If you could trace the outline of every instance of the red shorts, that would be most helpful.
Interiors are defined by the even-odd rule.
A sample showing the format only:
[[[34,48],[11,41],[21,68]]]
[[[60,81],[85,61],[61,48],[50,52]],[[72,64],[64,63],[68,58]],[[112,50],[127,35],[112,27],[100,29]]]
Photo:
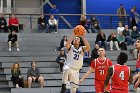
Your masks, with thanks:
[[[113,89],[109,92],[112,93],[128,93],[128,91],[126,90],[121,90],[117,89],[119,90],[115,89]]]
[[[95,87],[96,93],[100,92],[104,92],[104,88],[103,90],[104,85],[104,81],[95,80]],[[110,92],[110,85],[109,83],[106,89],[106,91]]]

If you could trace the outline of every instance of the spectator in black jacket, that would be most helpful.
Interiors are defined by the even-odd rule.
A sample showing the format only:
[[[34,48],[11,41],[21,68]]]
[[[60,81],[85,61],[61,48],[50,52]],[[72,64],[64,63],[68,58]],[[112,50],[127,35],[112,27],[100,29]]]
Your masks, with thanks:
[[[46,21],[43,14],[38,18],[37,24],[38,22],[38,31],[41,32],[41,30],[45,30],[47,28],[46,25],[47,27]],[[46,32],[47,32],[47,31],[46,30]]]
[[[65,35],[64,35],[62,40],[61,38],[60,47],[58,48],[62,49],[61,48],[65,47],[65,46],[67,42],[67,36]]]
[[[0,33],[2,29],[3,30],[5,31],[3,32],[8,32],[7,22],[6,19],[5,19],[3,14],[0,14]]]
[[[105,49],[106,49],[106,36],[103,30],[102,30],[97,34],[95,43],[100,45],[98,46],[101,47]]]
[[[96,47],[92,50],[91,55],[91,60],[93,60],[99,57],[98,50],[99,49],[99,45],[97,44],[96,43],[94,47]]]
[[[122,32],[125,38],[125,43],[126,41],[127,45],[131,45],[132,44],[133,46],[134,42],[131,37],[130,34],[130,32],[128,28],[128,25],[125,25],[123,32]]]
[[[14,30],[8,35],[8,39],[9,51],[11,51],[12,44],[13,45],[15,46],[16,44],[17,51],[20,51],[18,41],[17,35],[15,30]]]
[[[93,16],[91,16],[90,23],[91,27],[91,31],[92,33],[96,33],[100,31],[101,29],[101,27],[97,19]]]
[[[63,66],[66,59],[66,57],[63,47],[60,51],[60,55],[57,57],[56,61],[60,66],[60,71],[62,74],[63,70]]]

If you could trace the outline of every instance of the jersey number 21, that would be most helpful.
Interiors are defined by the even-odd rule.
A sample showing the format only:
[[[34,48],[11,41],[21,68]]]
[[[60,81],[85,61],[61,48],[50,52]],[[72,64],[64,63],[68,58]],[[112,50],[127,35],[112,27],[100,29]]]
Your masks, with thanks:
[[[78,60],[79,59],[79,55],[78,54],[74,54],[74,55],[73,59]]]

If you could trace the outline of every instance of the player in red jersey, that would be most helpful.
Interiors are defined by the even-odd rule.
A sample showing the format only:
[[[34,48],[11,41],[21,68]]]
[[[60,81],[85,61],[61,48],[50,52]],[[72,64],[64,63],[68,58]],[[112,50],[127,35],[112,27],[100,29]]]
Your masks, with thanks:
[[[136,93],[140,93],[140,73],[139,71],[136,75],[135,74],[133,78],[134,82],[134,88],[136,89]],[[136,43],[135,41],[136,48],[139,52],[140,48],[140,38],[137,38]],[[138,54],[139,56],[140,54],[140,53]]]
[[[104,83],[104,88],[106,91],[107,83],[108,85],[110,79],[112,78],[112,88],[110,93],[128,93],[128,82],[132,83],[133,79],[132,75],[131,74],[130,68],[128,66],[124,65],[126,63],[128,59],[128,57],[126,53],[122,52],[120,52],[119,57],[118,55],[117,62],[119,64],[114,65],[110,67],[109,66],[107,77],[106,75],[106,79]]]
[[[109,59],[105,57],[106,52],[105,51],[103,48],[99,48],[98,53],[99,53],[99,57],[97,59],[93,60],[89,69],[84,76],[80,79],[80,83],[82,83],[82,81],[86,78],[93,72],[94,72],[95,69],[95,87],[96,93],[103,93],[104,91],[103,87],[104,83],[104,81],[108,72],[108,69],[111,65],[112,67],[112,61]],[[109,93],[110,89],[110,86],[109,83],[106,91],[108,91]]]

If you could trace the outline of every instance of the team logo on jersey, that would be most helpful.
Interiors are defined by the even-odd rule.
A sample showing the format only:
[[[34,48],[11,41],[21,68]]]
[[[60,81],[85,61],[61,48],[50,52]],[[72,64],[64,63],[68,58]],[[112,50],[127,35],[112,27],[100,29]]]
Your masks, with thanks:
[[[81,51],[79,51],[73,50],[74,53],[81,54]]]

